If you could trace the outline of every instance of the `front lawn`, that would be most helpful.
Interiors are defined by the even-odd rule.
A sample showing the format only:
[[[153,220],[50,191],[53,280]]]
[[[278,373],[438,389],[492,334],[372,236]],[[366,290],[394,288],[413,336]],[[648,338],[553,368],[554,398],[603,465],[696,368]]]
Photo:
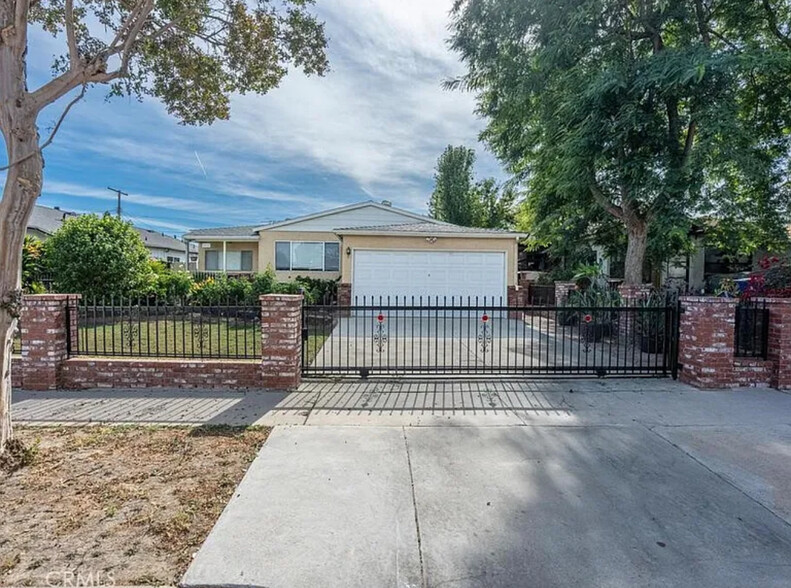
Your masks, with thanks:
[[[94,583],[125,585],[176,584],[215,522],[253,458],[270,433],[268,428],[189,428],[115,427],[47,428],[17,427],[17,436],[28,444],[38,443],[38,452],[32,464],[12,473],[0,472],[0,502],[4,506],[0,527],[0,585],[51,585],[68,582],[69,573],[93,578]]]

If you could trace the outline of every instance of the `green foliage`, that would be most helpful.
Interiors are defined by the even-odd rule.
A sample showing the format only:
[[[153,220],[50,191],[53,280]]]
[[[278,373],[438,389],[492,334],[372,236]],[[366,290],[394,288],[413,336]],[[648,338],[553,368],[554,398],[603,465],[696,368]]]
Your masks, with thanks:
[[[572,279],[575,282],[578,289],[583,292],[591,289],[596,291],[608,289],[608,283],[607,278],[600,264],[587,264],[578,266]]]
[[[473,167],[475,160],[474,150],[461,146],[453,146],[449,145],[438,159],[435,176],[435,187],[429,203],[429,212],[433,218],[464,226],[474,226],[477,214],[471,195],[473,180]]]
[[[67,219],[62,226],[45,244],[47,258],[57,290],[61,292],[79,293],[89,297],[110,295],[137,296],[145,293],[150,286],[153,272],[149,263],[149,252],[132,224],[107,214],[103,216],[85,215]]]
[[[35,236],[25,235],[22,253],[22,268],[21,272],[22,283],[22,287],[25,292],[33,294],[41,293],[45,290],[43,285],[40,281],[46,266],[45,251],[43,242]]]
[[[637,232],[648,230],[648,256],[660,261],[689,246],[687,236],[691,218],[706,216],[724,219],[718,226],[740,251],[773,246],[787,238],[781,229],[788,217],[789,187],[786,180],[791,122],[791,41],[788,37],[790,14],[788,1],[759,2],[667,0],[661,3],[632,3],[613,0],[547,2],[543,0],[457,0],[454,6],[451,43],[469,70],[459,84],[478,93],[479,112],[489,122],[482,136],[515,176],[530,185],[519,227],[545,243],[573,234],[574,240],[594,243],[602,236],[609,247],[624,247],[627,226]]]
[[[83,62],[97,65],[99,82],[111,82],[110,96],[155,97],[162,101],[169,112],[186,124],[206,124],[218,119],[228,119],[230,96],[250,92],[263,94],[278,86],[292,65],[309,74],[323,75],[328,68],[324,27],[309,10],[314,0],[254,0],[248,3],[237,0],[157,0],[131,42],[125,44],[133,14],[147,6],[142,2],[120,2],[116,0],[98,0],[77,5],[75,12],[78,53]],[[65,12],[62,0],[43,0],[30,6],[30,20],[54,35],[63,34],[65,29]],[[71,62],[65,54],[55,60],[54,69],[58,74],[67,71]],[[111,44],[116,34],[121,43]]]
[[[489,228],[511,228],[514,222],[514,209],[517,198],[517,191],[510,185],[500,187],[492,177],[474,183],[473,172],[475,153],[471,148],[449,145],[438,159],[435,176],[435,187],[429,203],[430,214],[433,218],[463,226]]]

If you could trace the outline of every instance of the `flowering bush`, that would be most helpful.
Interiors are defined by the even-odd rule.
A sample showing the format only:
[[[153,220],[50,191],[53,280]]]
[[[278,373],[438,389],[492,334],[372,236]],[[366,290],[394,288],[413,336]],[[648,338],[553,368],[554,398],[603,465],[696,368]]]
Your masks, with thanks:
[[[760,270],[752,274],[744,294],[745,297],[768,297],[791,298],[791,261],[789,257],[766,256],[759,262]]]

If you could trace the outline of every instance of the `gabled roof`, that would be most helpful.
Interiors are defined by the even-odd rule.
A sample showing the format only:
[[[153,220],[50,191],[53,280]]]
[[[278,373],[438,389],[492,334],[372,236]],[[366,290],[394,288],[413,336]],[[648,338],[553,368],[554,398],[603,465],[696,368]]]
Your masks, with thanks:
[[[35,205],[28,222],[27,228],[37,230],[47,235],[52,235],[60,228],[66,218],[78,216],[73,212],[61,210],[60,208],[52,208],[39,205]]]
[[[420,236],[430,236],[450,234],[455,234],[467,236],[506,237],[520,238],[527,235],[502,229],[496,229],[473,227],[468,227],[446,223],[437,224],[428,222],[420,222],[418,223],[410,223],[374,226],[342,228],[336,229],[335,232],[340,235],[348,234],[374,234],[378,233],[399,234],[406,234]]]
[[[184,252],[186,250],[186,246],[183,241],[156,231],[135,227],[135,230],[140,234],[141,238],[146,246],[161,249],[166,249],[180,252]]]
[[[257,239],[256,230],[257,225],[249,225],[247,226],[225,227],[221,227],[191,230],[183,236],[186,239],[207,238],[216,237],[241,238],[246,238]]]
[[[373,207],[382,210],[393,212],[416,220],[422,222],[434,224],[447,224],[440,221],[402,209],[394,207],[388,203],[388,204],[377,202],[370,200],[335,208],[312,214],[276,222],[255,228],[256,232],[270,230],[301,222],[368,207]]]

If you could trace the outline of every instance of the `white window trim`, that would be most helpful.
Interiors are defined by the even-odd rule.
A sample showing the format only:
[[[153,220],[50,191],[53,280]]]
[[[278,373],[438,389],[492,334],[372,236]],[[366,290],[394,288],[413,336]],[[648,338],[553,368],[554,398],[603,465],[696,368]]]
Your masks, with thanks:
[[[273,255],[275,271],[293,271],[316,272],[326,272],[335,273],[341,271],[341,243],[338,241],[305,241],[275,240],[273,247]],[[294,243],[307,244],[319,244],[323,246],[322,263],[322,269],[293,269],[294,249]],[[277,245],[280,243],[289,243],[289,269],[277,269]],[[326,264],[326,248],[327,244],[337,244],[339,253],[338,258],[338,269],[325,270]]]

